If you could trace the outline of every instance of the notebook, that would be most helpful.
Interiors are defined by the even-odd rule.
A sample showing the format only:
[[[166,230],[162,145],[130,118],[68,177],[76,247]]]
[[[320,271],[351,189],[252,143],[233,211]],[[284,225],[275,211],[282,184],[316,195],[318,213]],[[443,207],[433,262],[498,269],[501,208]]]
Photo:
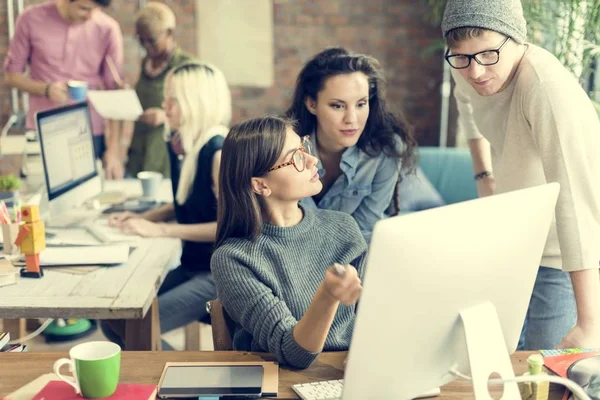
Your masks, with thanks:
[[[126,384],[119,384],[114,394],[103,398],[105,400],[144,400],[155,399],[156,393],[156,385]],[[73,387],[63,381],[51,380],[42,389],[32,400],[81,400],[82,396],[76,394]]]
[[[582,359],[600,355],[600,350],[596,349],[596,350],[573,352],[571,349],[571,352],[565,352],[564,354],[551,356],[544,356],[544,366],[556,374],[562,377],[566,378],[568,368],[575,362]]]
[[[10,340],[10,334],[7,332],[0,332],[0,349],[4,347]]]
[[[600,349],[566,349],[562,350],[544,350],[540,351],[544,357],[544,366],[554,373],[562,377],[571,379],[572,377],[568,376],[569,368],[575,363],[580,360],[593,357],[600,355]],[[574,398],[567,389],[562,398],[562,400],[574,399]],[[591,398],[595,399],[598,397],[593,397]],[[584,390],[588,391],[585,387]]]
[[[23,344],[15,344],[13,345],[7,345],[1,348],[0,347],[0,352],[26,352],[27,350],[27,346]]]

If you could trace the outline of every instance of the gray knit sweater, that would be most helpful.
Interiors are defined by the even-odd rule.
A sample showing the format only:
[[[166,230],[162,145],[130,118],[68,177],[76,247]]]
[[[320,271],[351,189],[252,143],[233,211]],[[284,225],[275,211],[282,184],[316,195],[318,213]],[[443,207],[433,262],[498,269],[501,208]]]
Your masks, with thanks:
[[[304,219],[293,227],[280,227],[264,224],[262,234],[254,241],[237,238],[230,238],[214,251],[211,261],[211,268],[217,287],[218,297],[235,324],[233,335],[233,346],[235,350],[271,352],[281,363],[305,369],[318,357],[319,352],[310,352],[299,346],[293,338],[293,328],[305,313],[325,275],[327,268],[334,263],[350,264],[356,267],[361,279],[364,275],[367,246],[354,219],[348,214],[330,210],[304,209]],[[324,345],[323,351],[339,351],[348,349],[354,325],[355,307],[340,304]]]

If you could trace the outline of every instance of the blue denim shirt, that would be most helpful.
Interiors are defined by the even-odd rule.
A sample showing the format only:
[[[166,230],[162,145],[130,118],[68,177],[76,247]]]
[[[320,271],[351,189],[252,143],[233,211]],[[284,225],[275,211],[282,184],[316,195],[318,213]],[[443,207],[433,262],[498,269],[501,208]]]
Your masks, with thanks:
[[[374,225],[377,221],[386,217],[385,211],[390,204],[398,178],[400,166],[400,159],[388,156],[383,153],[375,157],[369,156],[354,145],[346,149],[341,157],[340,168],[342,173],[317,204],[312,197],[302,199],[300,203],[307,207],[341,211],[351,214],[356,221],[367,243],[369,244]],[[323,177],[326,172],[320,160],[318,166],[319,175]],[[311,137],[311,142],[316,143],[314,133]]]

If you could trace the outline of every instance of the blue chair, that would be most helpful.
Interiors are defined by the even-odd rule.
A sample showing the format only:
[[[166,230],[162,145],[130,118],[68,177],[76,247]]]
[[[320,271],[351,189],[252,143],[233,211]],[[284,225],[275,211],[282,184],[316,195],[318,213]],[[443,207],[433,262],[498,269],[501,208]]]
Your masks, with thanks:
[[[404,213],[418,211],[477,198],[477,191],[476,184],[473,178],[470,153],[467,149],[455,148],[421,147],[419,151],[419,167],[414,174],[403,177],[398,189],[400,212]]]
[[[478,197],[476,183],[473,178],[472,162],[469,149],[458,148],[420,147],[419,152],[419,165],[427,177],[440,194],[446,204],[451,204],[474,199]]]

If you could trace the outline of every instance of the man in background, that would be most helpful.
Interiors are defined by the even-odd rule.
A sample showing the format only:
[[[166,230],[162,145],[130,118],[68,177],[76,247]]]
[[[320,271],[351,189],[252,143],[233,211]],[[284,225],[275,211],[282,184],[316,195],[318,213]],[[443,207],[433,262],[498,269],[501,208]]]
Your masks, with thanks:
[[[34,117],[36,112],[66,104],[70,101],[68,93],[67,80],[85,81],[91,90],[106,89],[115,89],[122,85],[123,73],[123,40],[119,24],[99,8],[110,6],[111,0],[56,0],[27,7],[17,20],[14,36],[10,44],[4,64],[5,79],[8,85],[29,93],[29,110],[26,123],[27,129],[35,129]],[[116,121],[104,121],[90,104],[96,157],[103,160],[107,179],[119,179],[123,177],[123,166],[120,158],[118,126]],[[29,66],[29,74],[25,73]]]

